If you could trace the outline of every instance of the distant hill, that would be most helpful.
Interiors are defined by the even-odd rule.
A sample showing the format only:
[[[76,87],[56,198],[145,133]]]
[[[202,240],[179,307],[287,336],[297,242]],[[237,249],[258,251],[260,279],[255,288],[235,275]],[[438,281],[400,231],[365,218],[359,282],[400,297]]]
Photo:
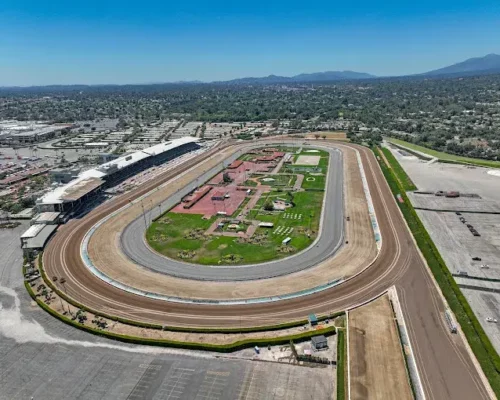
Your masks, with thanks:
[[[489,54],[483,57],[471,58],[459,63],[422,74],[426,76],[451,75],[467,75],[487,73],[493,73],[500,72],[500,55],[494,54]]]
[[[327,72],[309,73],[304,73],[290,77],[271,75],[264,77],[249,77],[236,79],[222,82],[217,83],[243,84],[269,84],[282,83],[313,82],[341,81],[346,80],[368,79],[376,77],[370,74],[351,71],[325,71]]]

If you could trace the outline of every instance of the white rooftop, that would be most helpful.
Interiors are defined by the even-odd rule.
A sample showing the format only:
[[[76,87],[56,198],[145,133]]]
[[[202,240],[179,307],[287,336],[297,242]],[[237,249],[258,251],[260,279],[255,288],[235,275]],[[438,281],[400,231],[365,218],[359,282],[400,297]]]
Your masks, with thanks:
[[[185,144],[199,141],[199,138],[187,137],[183,137],[178,139],[174,139],[168,142],[158,144],[142,150],[126,155],[103,164],[96,168],[81,172],[78,177],[67,184],[56,188],[52,191],[44,195],[38,202],[40,204],[60,204],[64,202],[64,196],[89,182],[93,178],[97,178],[101,179],[108,174],[124,168],[146,158],[157,155]]]
[[[42,230],[45,225],[43,224],[35,224],[37,225],[33,225],[21,235],[21,239],[26,239],[34,237]]]
[[[199,141],[199,138],[189,137],[183,137],[171,140],[167,142],[161,143],[142,150],[142,152],[152,155],[157,155],[180,146],[184,144],[191,143]]]
[[[45,194],[42,198],[37,201],[37,203],[42,204],[60,204],[64,202],[64,196],[69,193],[85,185],[86,183],[94,178],[99,178],[105,175],[102,172],[94,170],[89,170],[79,174],[78,178],[77,178],[66,184],[56,188],[53,190]]]

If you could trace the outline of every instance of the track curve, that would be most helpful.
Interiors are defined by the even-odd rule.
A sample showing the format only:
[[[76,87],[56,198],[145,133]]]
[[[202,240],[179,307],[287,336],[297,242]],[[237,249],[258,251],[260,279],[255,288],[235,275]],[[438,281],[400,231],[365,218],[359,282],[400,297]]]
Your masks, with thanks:
[[[204,182],[208,180],[220,170],[219,165],[206,172],[195,181],[188,183],[184,189],[162,202],[161,207],[153,207],[143,215],[139,216],[125,228],[120,238],[120,245],[125,255],[139,265],[157,272],[186,279],[224,281],[237,281],[266,279],[289,274],[314,266],[328,258],[333,257],[342,244],[343,234],[343,170],[341,153],[338,149],[325,148],[321,146],[313,146],[327,150],[330,155],[329,170],[336,173],[328,173],[327,186],[325,193],[329,206],[322,208],[322,228],[317,240],[309,247],[294,255],[285,258],[257,264],[236,266],[208,266],[190,263],[172,259],[157,253],[148,246],[145,239],[145,221],[151,221],[160,215],[161,210],[168,210],[180,201],[192,188],[198,182]],[[238,157],[231,156],[224,163],[229,163]]]
[[[442,316],[444,305],[424,263],[372,152],[364,147],[348,144],[341,144],[346,148],[356,149],[360,152],[373,200],[384,242],[379,255],[372,266],[354,278],[334,288],[315,294],[296,299],[258,305],[238,305],[229,307],[210,305],[181,304],[155,300],[126,293],[109,285],[93,276],[83,264],[78,251],[84,234],[104,215],[146,192],[159,182],[147,184],[139,190],[98,208],[81,220],[71,222],[62,228],[49,243],[42,259],[48,276],[66,277],[65,287],[59,287],[73,298],[89,307],[126,318],[164,324],[191,326],[254,326],[300,319],[312,312],[320,314],[349,309],[370,300],[394,284],[399,294],[403,294],[402,308],[416,355],[417,363],[427,397],[438,399],[475,398],[488,398],[471,358],[459,336],[450,337]],[[162,179],[166,181],[170,178],[165,175]]]

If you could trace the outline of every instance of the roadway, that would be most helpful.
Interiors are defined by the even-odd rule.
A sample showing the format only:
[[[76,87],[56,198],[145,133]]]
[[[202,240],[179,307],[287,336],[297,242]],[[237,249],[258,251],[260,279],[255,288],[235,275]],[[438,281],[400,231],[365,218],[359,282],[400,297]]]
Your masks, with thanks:
[[[289,274],[314,266],[333,256],[343,243],[343,169],[342,154],[338,149],[324,149],[330,153],[329,171],[336,171],[328,174],[326,196],[328,200],[328,207],[323,207],[321,232],[313,246],[295,255],[280,260],[252,265],[236,266],[205,266],[175,260],[162,255],[151,249],[147,244],[144,237],[145,227],[145,221],[152,221],[160,215],[161,211],[170,209],[195,187],[208,180],[220,171],[220,164],[202,174],[196,181],[188,184],[181,190],[161,203],[161,206],[156,206],[138,217],[126,227],[120,238],[121,248],[125,255],[139,265],[154,271],[177,277],[189,279],[215,281],[237,281],[266,279]],[[224,163],[228,164],[240,156],[240,151],[227,159]]]
[[[176,175],[180,171],[170,172],[130,193],[104,204],[79,221],[73,221],[61,228],[59,233],[51,240],[44,254],[44,265],[49,276],[66,276],[65,292],[70,296],[92,308],[111,314],[164,324],[191,326],[253,326],[300,319],[312,312],[320,314],[349,309],[378,296],[392,285],[396,286],[427,398],[442,399],[480,399],[488,396],[473,362],[460,337],[449,333],[443,317],[444,305],[424,263],[374,156],[370,150],[356,145],[342,144],[335,147],[359,149],[383,239],[383,244],[378,257],[371,267],[339,286],[308,296],[266,304],[225,306],[172,303],[139,296],[124,292],[98,279],[84,266],[79,254],[80,244],[86,232],[100,219]],[[183,168],[187,169],[202,158],[188,162]]]

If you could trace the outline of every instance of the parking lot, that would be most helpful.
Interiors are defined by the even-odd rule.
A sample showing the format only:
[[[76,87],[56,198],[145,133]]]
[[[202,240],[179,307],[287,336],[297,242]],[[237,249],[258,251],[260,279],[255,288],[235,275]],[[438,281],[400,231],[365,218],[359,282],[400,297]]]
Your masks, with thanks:
[[[170,399],[174,400],[293,399],[331,399],[333,391],[332,368],[308,368],[270,362],[261,362],[226,358],[222,355],[152,347],[128,345],[94,336],[78,330],[59,321],[42,310],[31,300],[24,287],[21,274],[22,256],[19,244],[19,235],[27,226],[21,226],[12,230],[0,230],[0,345],[0,400],[24,400],[32,398],[37,400],[98,399]]]

